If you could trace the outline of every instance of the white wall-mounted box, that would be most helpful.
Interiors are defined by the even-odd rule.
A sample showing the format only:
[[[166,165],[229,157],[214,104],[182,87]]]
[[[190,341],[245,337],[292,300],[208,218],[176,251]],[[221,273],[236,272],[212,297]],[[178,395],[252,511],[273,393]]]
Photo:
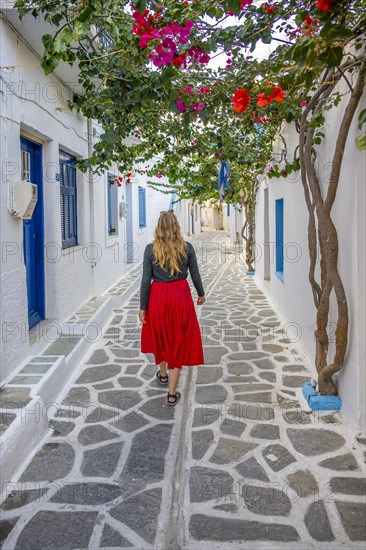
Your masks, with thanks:
[[[9,181],[9,200],[8,211],[15,217],[19,217],[25,219],[30,219],[34,211],[38,197],[38,185],[25,181]]]

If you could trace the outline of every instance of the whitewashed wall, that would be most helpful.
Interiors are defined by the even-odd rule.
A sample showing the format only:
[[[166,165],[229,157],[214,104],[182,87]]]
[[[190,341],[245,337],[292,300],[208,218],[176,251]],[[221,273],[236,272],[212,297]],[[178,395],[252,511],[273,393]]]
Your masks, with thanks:
[[[307,239],[307,229],[308,215],[299,174],[292,174],[288,179],[262,180],[258,194],[256,217],[256,241],[257,245],[256,280],[273,302],[289,326],[289,336],[293,338],[298,330],[299,339],[298,343],[306,355],[310,364],[314,366],[314,337],[315,309],[308,277],[309,259]],[[333,219],[337,228],[340,248],[339,269],[345,288],[348,301],[350,322],[348,350],[344,367],[339,376],[339,392],[343,400],[343,411],[345,416],[356,429],[365,430],[366,424],[365,393],[365,248],[365,153],[356,149],[354,140],[357,134],[357,115],[351,129],[345,152],[337,197],[333,209]],[[329,175],[333,149],[342,113],[343,102],[339,107],[333,109],[327,114],[325,128],[326,138],[319,150],[318,162],[320,179],[325,184]],[[275,275],[275,257],[274,253],[275,231],[275,201],[279,198],[284,198],[284,241],[285,245],[284,282]],[[265,193],[268,193],[268,225],[270,246],[267,250],[270,254],[270,281],[266,279],[264,258],[265,254],[264,242],[268,241],[265,230],[266,219],[265,210]],[[289,149],[297,144],[298,138],[294,128],[287,127],[284,133]],[[335,321],[335,303],[332,299],[330,321]],[[365,108],[365,95],[359,109]]]
[[[201,206],[194,202],[190,200],[184,199],[185,200],[179,201],[175,204],[175,212],[177,216],[182,231],[186,236],[197,235],[202,231],[201,216]]]
[[[46,77],[39,65],[39,59],[28,45],[5,22],[1,22],[0,40],[1,64],[16,67],[0,73],[11,88],[1,81],[1,133],[0,137],[1,171],[0,205],[1,219],[1,243],[6,252],[1,261],[1,300],[2,332],[12,330],[13,334],[2,334],[1,366],[0,381],[6,380],[30,352],[27,304],[26,271],[22,255],[23,223],[21,219],[12,217],[8,211],[8,180],[20,180],[20,130],[43,140],[43,174],[45,273],[45,308],[46,318],[61,321],[69,316],[90,297],[103,293],[121,277],[129,266],[126,261],[125,245],[126,237],[126,219],[118,219],[118,236],[108,236],[107,221],[107,173],[89,178],[88,174],[77,173],[77,204],[78,246],[62,250],[61,236],[60,185],[56,175],[59,171],[59,152],[60,148],[74,156],[88,157],[88,126],[85,118],[69,110],[66,101],[72,97],[72,81],[68,80],[69,87],[53,75]],[[147,242],[147,229],[138,227],[138,185],[146,187],[145,179],[141,178],[132,183],[132,203],[129,208],[134,217],[133,240],[136,244],[136,261],[140,260],[144,246]],[[118,190],[118,201],[126,197],[126,184]],[[118,175],[117,166],[108,172],[113,175]]]
[[[241,232],[244,222],[244,210],[235,207],[231,205],[230,208],[229,224],[228,228],[230,233],[230,242],[233,244],[237,242],[242,243],[243,241],[241,236]]]

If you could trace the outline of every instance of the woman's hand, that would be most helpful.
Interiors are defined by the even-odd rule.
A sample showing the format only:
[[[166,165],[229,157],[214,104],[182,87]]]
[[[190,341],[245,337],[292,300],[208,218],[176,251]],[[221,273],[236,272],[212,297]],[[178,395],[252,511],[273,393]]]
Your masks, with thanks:
[[[206,299],[205,300],[205,296],[200,296],[202,297],[198,297],[197,301],[197,305],[203,305]]]
[[[145,317],[145,315],[146,311],[141,309],[139,311],[139,319],[141,323],[145,323],[146,322]]]

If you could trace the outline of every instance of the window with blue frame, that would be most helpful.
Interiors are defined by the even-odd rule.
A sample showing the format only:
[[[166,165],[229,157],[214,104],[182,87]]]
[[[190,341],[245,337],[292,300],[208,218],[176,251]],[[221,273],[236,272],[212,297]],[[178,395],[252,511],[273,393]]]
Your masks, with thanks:
[[[111,175],[109,174],[107,178],[107,198],[108,214],[107,218],[108,228],[108,236],[118,235],[118,190],[117,185],[115,182],[116,176]]]
[[[275,261],[276,268],[275,272],[278,277],[283,281],[284,273],[284,203],[283,199],[277,199],[275,202],[275,229],[276,241],[275,250],[276,254]]]
[[[141,228],[145,228],[146,226],[146,189],[142,187],[138,186],[138,198],[139,220],[139,227]]]
[[[77,191],[76,178],[75,157],[61,151],[60,152],[60,197],[61,219],[62,247],[63,249],[77,245]]]

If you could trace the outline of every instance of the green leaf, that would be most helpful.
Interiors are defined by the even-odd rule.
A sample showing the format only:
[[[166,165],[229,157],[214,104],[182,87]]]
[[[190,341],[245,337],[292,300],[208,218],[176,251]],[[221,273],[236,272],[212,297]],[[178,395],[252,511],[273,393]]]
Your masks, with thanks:
[[[137,0],[134,4],[137,10],[141,13],[143,13],[145,11],[146,7],[146,0]]]
[[[66,51],[67,47],[64,41],[63,40],[62,36],[58,36],[54,42],[54,51],[58,53],[61,53]]]
[[[109,129],[99,137],[104,141],[111,145],[113,145],[115,141],[115,133],[113,129]]]
[[[359,117],[358,123],[358,127],[360,130],[362,126],[366,121],[366,109],[363,109],[360,114]]]
[[[209,115],[207,111],[208,110],[201,110],[199,115],[201,120],[204,122],[207,122],[208,118],[209,120]]]
[[[356,139],[356,145],[359,150],[365,150],[366,148],[366,134],[362,136],[358,136]]]
[[[59,61],[59,57],[57,55],[49,56],[47,56],[47,55],[43,57],[41,65],[44,71],[45,75],[47,75],[53,72],[58,65]]]
[[[47,51],[51,50],[53,45],[53,38],[50,34],[46,34],[42,36],[42,41],[44,46]]]
[[[241,4],[241,0],[228,0],[228,9],[235,13],[235,14],[239,14],[241,10],[240,11]]]
[[[350,37],[354,34],[353,33],[351,29],[344,27],[337,27],[333,26],[333,22],[330,27],[327,23],[321,31],[320,35],[326,38],[328,42],[331,42],[332,40]]]
[[[89,6],[83,11],[82,11],[78,17],[78,21],[79,20],[82,22],[84,22],[88,20],[93,13],[94,13],[95,9],[93,6]]]
[[[326,63],[328,67],[336,67],[340,65],[342,61],[343,55],[343,51],[342,47],[338,46],[333,48],[329,48],[321,57],[322,60]]]
[[[87,34],[88,34],[90,27],[89,23],[78,20],[76,20],[74,24],[73,34],[76,41],[77,40],[78,40]]]
[[[59,14],[56,14],[51,17],[51,21],[53,25],[58,26],[61,21],[64,17],[63,15],[58,13]]]
[[[73,32],[70,28],[66,27],[62,30],[62,32],[61,34],[64,41],[69,43],[70,42],[72,41],[73,37]]]
[[[261,39],[264,44],[270,44],[272,40],[271,32],[270,31],[266,31],[266,32],[262,34]]]
[[[178,113],[179,111],[178,107],[176,103],[176,101],[171,101],[170,104],[170,110],[175,113]]]

